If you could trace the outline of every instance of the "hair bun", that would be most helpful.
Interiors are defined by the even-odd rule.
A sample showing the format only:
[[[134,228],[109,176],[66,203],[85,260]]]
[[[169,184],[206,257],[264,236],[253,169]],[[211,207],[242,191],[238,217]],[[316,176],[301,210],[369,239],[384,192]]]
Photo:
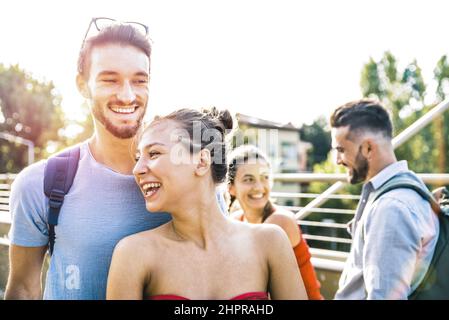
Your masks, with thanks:
[[[219,112],[219,120],[222,124],[226,131],[227,130],[232,130],[234,127],[234,121],[232,116],[230,112],[226,109]]]
[[[203,109],[201,110],[204,115],[212,118],[219,122],[221,128],[225,130],[222,131],[228,130],[232,130],[234,127],[234,121],[232,116],[230,112],[226,109],[220,111],[214,106],[209,109]]]

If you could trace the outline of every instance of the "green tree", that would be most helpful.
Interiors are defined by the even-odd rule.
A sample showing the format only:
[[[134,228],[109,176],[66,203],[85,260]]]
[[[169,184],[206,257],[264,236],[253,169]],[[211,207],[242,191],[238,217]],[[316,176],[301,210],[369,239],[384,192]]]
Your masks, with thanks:
[[[363,67],[361,79],[361,88],[364,96],[379,99],[388,108],[391,113],[395,135],[397,135],[431,109],[434,105],[426,105],[424,99],[427,93],[427,87],[422,76],[421,69],[415,59],[402,70],[398,68],[396,59],[390,52],[386,52],[382,58],[378,61],[371,60]],[[398,159],[404,159],[408,160],[411,169],[420,172],[444,172],[445,168],[444,161],[440,157],[445,157],[444,149],[441,145],[442,140],[441,133],[441,128],[437,122],[422,129],[420,133],[411,138],[408,142],[397,149],[396,152]],[[440,163],[444,166],[438,166],[438,156],[440,159]]]
[[[434,135],[436,139],[437,146],[438,152],[438,168],[440,172],[448,172],[447,152],[448,148],[448,142],[446,138],[449,133],[449,116],[445,113],[435,121],[434,131]],[[436,92],[437,101],[443,101],[446,97],[449,90],[449,63],[446,54],[440,58],[434,71],[434,77],[437,83],[437,87]]]
[[[426,105],[424,101],[428,89],[423,79],[421,69],[415,59],[403,69],[398,68],[397,60],[391,52],[386,52],[380,60],[376,61],[372,58],[364,66],[361,73],[360,87],[364,96],[380,100],[391,113],[394,130],[394,134],[397,135],[431,109],[434,105]],[[423,129],[406,143],[396,150],[397,159],[406,159],[411,169],[417,172],[448,172],[449,168],[446,160],[447,140],[449,124],[446,114],[428,126]],[[445,55],[438,62],[434,72],[434,78],[437,83],[436,95],[437,103],[444,99],[449,91],[449,63]],[[314,172],[335,172],[335,166],[330,164],[330,156],[325,163],[319,164],[314,167]]]
[[[364,96],[380,100],[391,113],[395,136],[401,132],[431,109],[437,103],[446,98],[449,91],[449,63],[445,55],[437,63],[434,73],[434,79],[437,85],[436,92],[436,100],[434,104],[428,106],[424,101],[429,89],[424,81],[421,70],[416,60],[414,60],[403,68],[399,68],[396,59],[391,52],[386,52],[380,60],[376,61],[372,58],[364,66],[361,73],[360,87]],[[447,114],[444,114],[396,150],[397,158],[407,160],[411,169],[417,172],[449,172],[448,164],[446,160],[449,129],[449,120]],[[334,163],[335,159],[329,154],[327,160],[314,166],[314,172],[324,172],[328,173],[341,172],[342,168]],[[333,208],[355,208],[355,202],[348,200],[330,200],[323,206]],[[308,191],[314,193],[320,193],[329,187],[329,184],[313,183],[309,186]],[[340,193],[360,194],[360,185],[348,185]],[[329,218],[329,214],[314,213],[307,219],[320,221],[324,218]],[[335,215],[332,217],[336,222],[345,223],[349,217]],[[336,231],[339,237],[345,237],[344,230],[340,229]],[[326,248],[326,244],[317,242],[316,246]],[[347,250],[339,244],[338,250]],[[323,231],[317,229],[315,233],[319,234]]]
[[[327,121],[325,117],[319,117],[310,125],[304,124],[300,129],[300,136],[301,140],[311,143],[313,147],[308,153],[307,164],[308,168],[312,169],[314,164],[319,163],[326,160],[329,152],[331,148],[331,141],[330,132],[328,128]]]
[[[45,156],[45,147],[49,141],[57,141],[61,139],[58,131],[65,126],[64,116],[61,106],[61,97],[58,95],[52,82],[39,81],[23,70],[17,65],[6,67],[0,63],[0,104],[2,116],[0,118],[0,132],[4,132],[27,139],[33,142],[35,146],[35,158],[39,159]],[[26,160],[25,149],[16,146],[1,139],[0,155],[1,153],[0,168],[0,172],[17,172],[27,165]]]

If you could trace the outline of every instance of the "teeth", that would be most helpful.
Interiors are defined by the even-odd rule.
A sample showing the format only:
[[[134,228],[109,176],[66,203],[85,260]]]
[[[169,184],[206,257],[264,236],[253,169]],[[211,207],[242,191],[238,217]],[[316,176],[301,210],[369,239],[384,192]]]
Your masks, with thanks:
[[[157,190],[153,189],[152,190],[148,190],[145,194],[145,196],[150,196],[154,194]]]
[[[129,108],[123,108],[111,107],[111,108],[114,112],[119,113],[127,114],[132,113],[134,112],[136,108],[135,107]]]
[[[158,188],[162,185],[159,183],[148,183],[144,185],[143,185],[142,189],[143,189],[145,193],[146,191],[147,193],[148,189],[153,188]]]
[[[257,194],[249,196],[252,198],[259,199],[263,198],[263,194]]]
[[[157,192],[158,188],[162,187],[160,183],[147,183],[142,186],[143,191],[145,195],[146,196],[150,196],[156,192]]]

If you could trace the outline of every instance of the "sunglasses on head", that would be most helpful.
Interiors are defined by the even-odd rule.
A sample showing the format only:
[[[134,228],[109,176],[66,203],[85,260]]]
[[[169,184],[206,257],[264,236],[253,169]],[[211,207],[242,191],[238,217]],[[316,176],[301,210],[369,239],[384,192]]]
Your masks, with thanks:
[[[87,29],[87,30],[83,39],[83,45],[86,40],[90,32],[93,30],[92,26],[94,26],[97,32],[99,32],[104,29],[112,25],[121,24],[126,25],[130,25],[144,36],[149,39],[148,34],[149,29],[147,25],[138,22],[130,21],[123,22],[115,19],[104,17],[96,17],[92,18]]]

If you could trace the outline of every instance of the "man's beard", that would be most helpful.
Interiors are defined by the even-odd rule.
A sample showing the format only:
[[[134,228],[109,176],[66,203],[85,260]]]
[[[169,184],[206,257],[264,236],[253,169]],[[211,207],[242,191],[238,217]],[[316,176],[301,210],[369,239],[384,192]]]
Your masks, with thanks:
[[[138,132],[142,122],[145,112],[142,112],[135,125],[125,125],[117,126],[112,123],[105,115],[104,111],[101,107],[97,105],[93,105],[92,109],[92,113],[96,120],[98,120],[106,129],[108,131],[113,135],[118,138],[123,139],[128,139],[134,137]],[[143,106],[139,106],[139,108],[143,108]]]
[[[369,167],[369,165],[367,159],[363,156],[361,152],[361,148],[360,147],[356,157],[354,166],[352,169],[352,175],[349,182],[352,184],[356,184],[360,182],[365,181],[368,173]]]

